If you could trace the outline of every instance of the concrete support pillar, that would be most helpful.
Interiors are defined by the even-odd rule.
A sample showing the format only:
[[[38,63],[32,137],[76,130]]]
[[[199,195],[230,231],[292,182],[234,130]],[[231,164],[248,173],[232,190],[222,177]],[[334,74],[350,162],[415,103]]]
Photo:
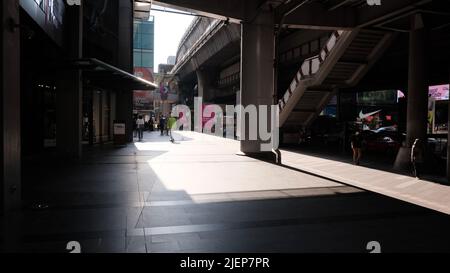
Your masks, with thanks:
[[[57,118],[56,143],[59,156],[69,159],[76,160],[80,158],[82,154],[82,97],[83,87],[81,70],[68,70],[61,73],[60,82],[57,87],[56,99],[57,101]],[[83,5],[78,6],[72,6],[68,8],[66,14],[68,23],[67,50],[68,59],[77,59],[82,58],[83,36]]]
[[[274,78],[274,53],[275,49],[274,28],[274,18],[271,12],[262,11],[250,22],[244,22],[241,26],[241,84],[240,101],[243,107],[265,105],[269,107],[273,104]],[[268,142],[262,141],[258,136],[258,140],[249,140],[249,130],[251,127],[245,115],[241,115],[242,122],[245,122],[245,130],[241,130],[241,135],[240,148],[242,153],[249,155],[262,154],[261,148],[261,144]],[[270,123],[270,112],[268,115],[268,123]],[[260,115],[258,108],[258,116]]]
[[[395,164],[395,169],[407,169],[410,165],[410,152],[412,145],[417,138],[421,139],[422,143],[426,144],[427,138],[427,125],[428,103],[427,62],[427,31],[424,25],[421,14],[411,15],[411,27],[409,43],[409,73],[407,97],[407,112],[406,139],[404,147],[401,148]]]
[[[214,82],[216,78],[216,71],[210,68],[201,68],[196,71],[198,86],[198,97],[202,97],[204,102],[209,102],[214,99]]]
[[[133,94],[132,90],[121,90],[116,93],[117,97],[116,106],[116,120],[124,121],[126,125],[126,137],[128,142],[133,142]]]
[[[425,141],[427,136],[428,87],[426,72],[428,69],[426,60],[427,50],[426,51],[427,39],[426,30],[423,24],[421,15],[418,14],[412,17],[412,29],[410,33],[409,58],[409,74],[407,100],[407,136],[406,143],[407,147],[411,147],[414,142],[414,140],[418,138]]]
[[[119,0],[118,7],[118,33],[119,37],[118,42],[118,67],[128,72],[133,73],[133,34],[134,26],[133,22],[134,14],[134,1],[130,0]]]
[[[1,36],[1,63],[0,80],[1,84],[0,93],[0,109],[1,113],[0,118],[0,139],[1,143],[0,148],[1,173],[0,186],[0,203],[1,209],[0,214],[14,210],[20,207],[21,199],[21,136],[20,115],[21,111],[20,94],[20,40],[19,15],[19,0],[5,0],[0,2]]]
[[[132,0],[119,0],[118,21],[118,67],[128,72],[133,74],[133,35],[133,12],[134,6]],[[133,139],[133,90],[120,90],[117,92],[116,115],[116,119],[124,121],[126,125],[126,130],[127,140],[132,143]]]

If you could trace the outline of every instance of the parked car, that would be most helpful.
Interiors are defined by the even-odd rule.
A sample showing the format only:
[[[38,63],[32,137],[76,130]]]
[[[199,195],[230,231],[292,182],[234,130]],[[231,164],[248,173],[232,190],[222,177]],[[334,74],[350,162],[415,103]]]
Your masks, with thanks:
[[[365,141],[365,147],[367,151],[381,152],[386,153],[394,153],[398,152],[399,148],[401,147],[401,143],[398,141],[394,139],[389,136],[385,136],[381,134],[375,134],[374,136],[366,140]]]
[[[365,147],[367,151],[370,151],[386,153],[397,153],[402,144],[401,138],[398,133],[396,127],[384,127],[376,130],[364,131],[363,134],[363,138],[365,142]]]

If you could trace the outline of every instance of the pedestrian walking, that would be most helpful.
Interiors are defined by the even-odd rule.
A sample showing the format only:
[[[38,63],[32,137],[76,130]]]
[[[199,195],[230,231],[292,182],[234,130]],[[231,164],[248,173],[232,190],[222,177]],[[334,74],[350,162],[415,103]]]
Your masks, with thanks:
[[[138,132],[137,121],[138,117],[139,116],[135,115],[133,117],[133,132],[134,138],[138,137]]]
[[[154,130],[154,122],[155,124],[154,120],[153,116],[151,117],[150,118],[148,124],[149,122],[149,129],[152,133]]]
[[[419,139],[415,139],[413,146],[412,144],[411,153],[411,160],[413,176],[419,179],[422,174],[423,168],[423,145],[421,140]]]
[[[164,115],[161,115],[160,117],[159,124],[159,128],[161,132],[161,136],[165,135],[164,134],[164,132],[166,125],[166,120]]]
[[[145,126],[145,122],[142,116],[139,116],[137,120],[136,121],[136,126],[138,131],[138,135],[139,141],[142,141],[143,137],[144,128]]]
[[[174,139],[172,134],[172,130],[175,129],[176,125],[176,118],[172,116],[170,118],[169,116],[168,123],[168,127],[167,125],[168,132],[170,139],[171,142],[174,142]]]
[[[360,160],[362,156],[362,138],[361,134],[359,130],[358,130],[352,135],[351,140],[351,146],[353,153],[353,163],[357,165],[361,164],[360,163]]]
[[[301,144],[306,143],[307,135],[307,134],[306,130],[304,126],[301,126],[300,130],[299,131],[299,139],[298,144]]]

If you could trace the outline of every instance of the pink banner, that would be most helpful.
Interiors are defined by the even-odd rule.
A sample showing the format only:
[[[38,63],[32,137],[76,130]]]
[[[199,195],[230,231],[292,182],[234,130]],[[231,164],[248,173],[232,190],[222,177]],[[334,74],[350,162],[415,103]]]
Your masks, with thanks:
[[[449,85],[447,84],[448,85],[444,85],[430,86],[429,89],[429,95],[436,100],[449,100]]]

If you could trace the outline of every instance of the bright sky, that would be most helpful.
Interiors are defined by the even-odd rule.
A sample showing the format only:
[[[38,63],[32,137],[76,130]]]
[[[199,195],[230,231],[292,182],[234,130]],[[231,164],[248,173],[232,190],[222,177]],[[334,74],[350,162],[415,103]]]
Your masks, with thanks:
[[[155,53],[154,68],[156,72],[159,64],[163,64],[167,63],[167,58],[170,56],[176,56],[177,51],[179,43],[183,35],[189,26],[192,20],[193,20],[193,16],[183,15],[166,12],[155,11],[151,10],[151,15],[155,17]],[[154,5],[153,8],[160,9],[165,9]]]

